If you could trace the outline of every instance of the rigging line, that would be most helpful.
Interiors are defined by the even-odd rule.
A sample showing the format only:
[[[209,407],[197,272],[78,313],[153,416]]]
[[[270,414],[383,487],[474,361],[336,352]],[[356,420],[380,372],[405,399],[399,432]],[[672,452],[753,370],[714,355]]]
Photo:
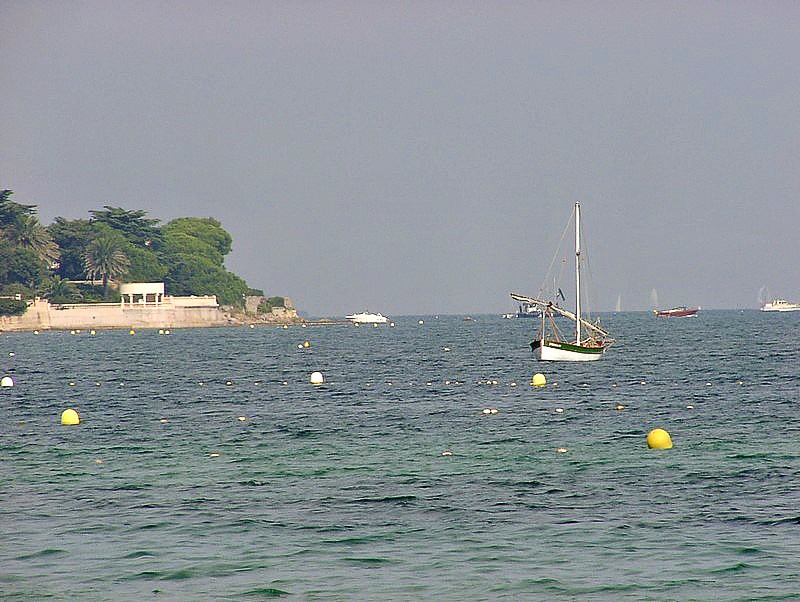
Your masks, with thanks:
[[[560,241],[552,258],[544,279],[538,290],[538,295],[541,296],[546,289],[547,283],[553,271],[553,267],[558,256],[562,248],[567,232],[571,225],[575,212],[574,206],[573,209],[563,229]],[[562,273],[563,271],[563,265],[562,267]]]

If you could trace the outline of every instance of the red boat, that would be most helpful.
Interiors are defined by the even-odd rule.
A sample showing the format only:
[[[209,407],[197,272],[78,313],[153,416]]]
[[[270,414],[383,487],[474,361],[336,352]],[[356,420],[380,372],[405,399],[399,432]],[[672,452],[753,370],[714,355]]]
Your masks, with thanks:
[[[684,306],[682,307],[677,307],[665,310],[659,310],[655,309],[653,310],[654,314],[658,317],[686,317],[693,316],[697,314],[700,308],[688,308]]]

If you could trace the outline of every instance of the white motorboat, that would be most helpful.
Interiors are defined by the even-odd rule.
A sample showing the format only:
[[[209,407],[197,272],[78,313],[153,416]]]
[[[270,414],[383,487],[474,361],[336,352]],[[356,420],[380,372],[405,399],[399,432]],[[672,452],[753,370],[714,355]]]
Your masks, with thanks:
[[[373,313],[365,311],[363,312],[357,313],[346,316],[346,319],[357,324],[382,324],[388,322],[388,318],[380,313]]]
[[[761,308],[761,311],[770,312],[781,312],[800,311],[800,303],[791,303],[784,299],[775,299],[771,301],[764,303]]]

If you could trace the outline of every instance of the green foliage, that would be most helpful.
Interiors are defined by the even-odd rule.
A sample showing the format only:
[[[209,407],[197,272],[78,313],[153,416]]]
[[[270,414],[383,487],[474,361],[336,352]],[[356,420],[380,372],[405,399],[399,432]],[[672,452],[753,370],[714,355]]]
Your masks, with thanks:
[[[25,205],[17,203],[11,200],[11,196],[13,195],[13,191],[7,189],[0,191],[0,232],[5,232],[8,227],[13,226],[23,217],[28,216],[32,216],[36,214],[36,209],[35,205]]]
[[[240,278],[201,256],[181,255],[171,268],[166,280],[167,288],[175,295],[217,295],[219,304],[242,306],[248,289],[246,283]]]
[[[0,244],[0,286],[16,283],[21,284],[28,288],[35,289],[43,282],[47,275],[46,267],[34,251],[24,248],[7,244]]]
[[[82,302],[90,303],[101,302],[120,302],[120,295],[117,289],[109,289],[107,295],[104,291],[102,285],[95,285],[87,283],[78,283],[74,285]]]
[[[212,218],[187,218],[174,219],[163,227],[163,239],[162,260],[168,267],[169,271],[165,281],[171,293],[177,295],[189,295],[216,294],[220,303],[224,305],[242,306],[249,289],[244,280],[224,269],[224,256],[231,251],[232,240],[230,234],[223,229],[218,221]]]
[[[167,230],[164,236],[164,246],[162,255],[167,263],[180,256],[194,256],[203,257],[207,259],[217,266],[222,267],[224,260],[223,255],[214,247],[205,241],[184,232],[173,230]]]
[[[0,298],[0,315],[5,316],[12,316],[24,314],[27,308],[27,303],[23,300]]]
[[[147,212],[143,210],[125,210],[121,208],[106,205],[103,210],[96,210],[90,211],[93,221],[106,225],[120,234],[127,240],[135,245],[156,248],[160,247],[162,236],[161,230],[158,226],[160,220],[145,217]]]
[[[14,286],[25,291],[26,298],[40,293],[55,302],[62,303],[82,299],[89,302],[119,298],[119,294],[110,289],[108,281],[124,279],[141,282],[165,282],[169,293],[176,295],[217,295],[220,304],[242,306],[244,294],[264,294],[249,288],[243,280],[225,269],[224,258],[232,249],[232,238],[215,218],[180,217],[160,227],[160,220],[149,218],[144,210],[128,210],[107,205],[101,210],[90,211],[91,219],[68,220],[60,217],[45,229],[39,222],[35,205],[22,205],[11,201],[12,191],[3,189],[0,193],[0,290]],[[69,282],[85,278],[103,280],[103,288]]]
[[[261,301],[258,307],[257,313],[271,313],[273,308],[281,308],[285,307],[285,298],[278,296],[272,296]]]
[[[46,287],[44,296],[52,303],[56,304],[73,303],[79,302],[81,298],[81,294],[75,286],[66,279],[55,276],[49,280]]]
[[[36,294],[34,290],[20,283],[14,283],[0,287],[0,295],[10,297],[19,295],[20,299],[24,300],[33,298]]]
[[[223,257],[231,251],[232,245],[232,239],[229,233],[223,229],[219,221],[215,219],[211,218],[184,217],[173,220],[164,226],[163,231],[164,236],[166,237],[180,233],[194,238],[205,243],[213,248]]]
[[[128,243],[124,246],[124,252],[130,262],[128,270],[125,276],[126,280],[130,282],[162,282],[169,271],[156,252],[147,247],[138,247]]]
[[[89,244],[98,233],[96,226],[87,220],[67,220],[61,217],[57,217],[54,222],[47,227],[54,241],[60,248],[61,254],[58,268],[54,271],[59,277],[75,280],[80,280],[84,278],[85,272],[84,262],[86,253],[86,249]]]
[[[58,248],[49,234],[36,217],[36,208],[32,205],[22,205],[11,201],[12,191],[3,189],[0,193],[0,286],[11,283],[18,282],[30,288],[38,287],[45,277],[50,266],[55,264],[59,255]]]
[[[108,296],[108,282],[112,279],[118,279],[126,274],[130,266],[130,261],[124,251],[127,242],[120,234],[106,232],[97,237],[87,246],[84,265],[88,279],[102,278],[104,293]]]

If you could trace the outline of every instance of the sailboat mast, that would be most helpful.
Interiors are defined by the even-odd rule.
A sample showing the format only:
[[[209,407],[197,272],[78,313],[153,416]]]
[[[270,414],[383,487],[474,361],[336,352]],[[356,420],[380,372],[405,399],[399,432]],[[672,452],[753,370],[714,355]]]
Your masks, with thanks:
[[[575,208],[575,244],[576,266],[576,326],[576,344],[580,344],[581,340],[581,311],[580,270],[580,203],[576,201]]]

